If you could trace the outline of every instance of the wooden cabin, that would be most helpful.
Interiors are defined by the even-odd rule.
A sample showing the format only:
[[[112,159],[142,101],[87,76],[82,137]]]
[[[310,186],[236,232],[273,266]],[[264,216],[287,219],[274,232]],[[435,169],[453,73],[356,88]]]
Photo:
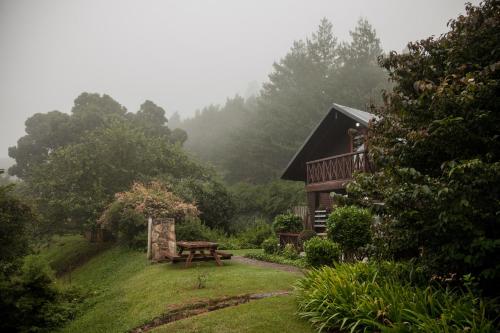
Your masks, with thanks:
[[[374,114],[337,104],[333,104],[325,117],[321,120],[289,163],[281,177],[282,179],[306,182],[305,183],[309,213],[305,223],[306,229],[312,229],[320,234],[326,231],[326,218],[333,205],[330,192],[345,193],[346,184],[352,180],[354,171],[372,172],[372,167],[365,149],[366,134],[369,121],[375,118]]]

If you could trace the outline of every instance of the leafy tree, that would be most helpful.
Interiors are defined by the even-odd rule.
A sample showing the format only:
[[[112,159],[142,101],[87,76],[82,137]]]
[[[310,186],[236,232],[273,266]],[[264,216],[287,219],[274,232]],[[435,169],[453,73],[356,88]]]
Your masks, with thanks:
[[[163,137],[147,136],[142,129],[126,123],[116,123],[109,127],[90,132],[85,136],[81,143],[65,146],[53,152],[50,156],[47,163],[37,166],[27,180],[38,204],[39,210],[45,218],[47,231],[54,230],[80,230],[94,225],[105,206],[112,200],[114,194],[130,187],[134,181],[146,180],[165,175],[175,178],[192,177],[202,177],[204,172],[201,167],[190,160],[178,146],[169,144]]]
[[[338,69],[336,76],[337,80],[333,83],[333,88],[337,92],[339,101],[342,101],[345,105],[357,107],[363,109],[369,104],[378,104],[381,102],[380,97],[380,91],[387,87],[386,79],[388,74],[379,66],[378,59],[383,53],[379,38],[377,36],[375,31],[366,19],[360,19],[354,30],[350,32],[351,42],[342,44],[339,49],[339,60],[342,64]]]
[[[450,31],[438,38],[431,38],[408,44],[408,53],[400,54],[392,53],[382,60],[382,65],[390,71],[390,75],[395,84],[393,91],[386,94],[384,106],[378,109],[379,118],[370,129],[369,147],[379,170],[373,175],[362,175],[348,188],[350,195],[362,203],[379,209],[382,220],[382,235],[391,254],[398,258],[415,257],[427,264],[435,274],[455,273],[459,276],[470,273],[480,278],[487,293],[498,293],[500,244],[499,214],[500,182],[500,146],[498,138],[500,131],[500,97],[499,84],[500,62],[500,9],[498,1],[487,0],[477,7],[467,4],[467,14],[449,22]]]
[[[221,183],[213,179],[198,179],[188,177],[174,183],[173,190],[185,200],[189,202],[194,202],[200,211],[200,219],[207,227],[226,231],[230,231],[232,221],[235,211],[235,206],[234,201],[230,194]]]
[[[140,107],[140,108],[136,114],[127,114],[138,126],[143,129],[146,135],[161,137],[173,143],[179,143],[182,145],[187,139],[186,132],[178,128],[172,131],[166,126],[167,120],[164,109],[158,106],[151,101],[147,100]]]
[[[52,151],[71,142],[74,134],[72,123],[69,115],[57,111],[53,111],[45,114],[38,113],[29,118],[25,123],[27,135],[19,139],[17,146],[9,148],[9,156],[16,160],[16,164],[9,169],[9,173],[23,179],[29,172],[31,166],[45,162]]]
[[[49,155],[57,149],[68,145],[82,142],[90,132],[107,127],[120,122],[131,122],[144,131],[147,135],[160,136],[173,143],[178,142],[182,143],[183,136],[177,133],[175,138],[170,138],[170,131],[166,125],[167,121],[164,110],[150,101],[144,102],[136,114],[128,113],[126,109],[108,95],[83,93],[75,99],[74,105],[69,115],[55,110],[44,114],[38,113],[27,119],[25,123],[27,134],[18,140],[17,146],[9,147],[9,156],[16,160],[16,164],[9,169],[9,173],[23,179],[27,177],[35,166],[48,162]]]
[[[187,132],[188,139],[185,145],[186,149],[191,152],[201,160],[212,164],[224,175],[224,169],[223,162],[227,157],[227,152],[226,147],[230,139],[230,134],[242,128],[246,122],[252,109],[251,101],[246,101],[241,97],[237,95],[232,98],[229,98],[223,106],[211,105],[202,109],[195,117],[186,119],[177,125]],[[178,115],[174,114],[170,121],[179,122]]]
[[[191,161],[181,149],[181,145],[186,139],[186,133],[179,129],[173,132],[166,126],[167,122],[164,109],[149,101],[143,103],[137,113],[130,113],[110,96],[95,94],[83,93],[76,99],[70,115],[55,111],[44,114],[37,114],[26,121],[27,135],[21,138],[16,147],[11,147],[9,152],[16,160],[16,164],[9,171],[24,180],[23,192],[33,199],[42,217],[39,232],[75,231],[94,226],[99,215],[115,194],[129,188],[134,181],[149,180],[160,176],[175,179],[188,177],[208,179],[212,175],[199,165]]]
[[[0,186],[0,271],[4,270],[8,264],[21,257],[29,253],[29,228],[35,217],[30,207],[23,202],[13,196],[12,191],[15,185]]]
[[[31,252],[30,242],[32,222],[36,221],[36,217],[28,205],[21,201],[13,195],[13,185],[0,186],[0,310],[2,317],[0,324],[0,330],[7,332],[49,332],[60,326],[65,321],[74,315],[72,303],[80,301],[80,294],[72,292],[59,290],[54,283],[54,278],[48,264],[35,257],[30,256],[24,257]]]

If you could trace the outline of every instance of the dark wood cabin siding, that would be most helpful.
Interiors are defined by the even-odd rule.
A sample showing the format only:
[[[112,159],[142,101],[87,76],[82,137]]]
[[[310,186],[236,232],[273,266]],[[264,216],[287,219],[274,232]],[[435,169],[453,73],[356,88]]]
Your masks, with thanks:
[[[331,198],[330,193],[319,193],[319,204],[318,208],[321,209],[325,209],[330,210],[332,206],[333,202]]]
[[[348,132],[349,128],[355,128],[356,122],[352,119],[337,111],[330,113],[314,132],[304,147],[295,158],[292,165],[286,172],[282,178],[291,180],[306,181],[306,162],[324,158],[331,156],[344,154],[350,152],[351,143]]]

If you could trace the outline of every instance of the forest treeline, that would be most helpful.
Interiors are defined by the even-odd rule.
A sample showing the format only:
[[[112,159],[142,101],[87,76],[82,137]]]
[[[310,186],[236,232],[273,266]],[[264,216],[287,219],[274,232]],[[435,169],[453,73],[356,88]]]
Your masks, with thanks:
[[[186,131],[188,136],[185,148],[203,161],[212,163],[228,183],[241,182],[262,183],[278,177],[290,159],[333,103],[345,105],[365,110],[381,102],[381,90],[388,87],[387,73],[378,64],[378,58],[383,52],[380,40],[367,20],[361,18],[350,34],[350,41],[339,42],[335,34],[333,25],[327,19],[323,19],[318,28],[308,39],[294,42],[289,52],[280,60],[273,64],[273,69],[259,94],[246,99],[239,96],[229,97],[223,106],[210,105],[197,112],[194,117],[181,120],[177,113],[170,118],[170,126],[174,128],[179,127]]]

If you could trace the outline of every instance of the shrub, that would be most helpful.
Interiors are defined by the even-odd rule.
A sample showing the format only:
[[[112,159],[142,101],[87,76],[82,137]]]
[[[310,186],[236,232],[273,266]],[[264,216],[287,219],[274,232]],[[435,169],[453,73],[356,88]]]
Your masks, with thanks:
[[[222,250],[231,249],[241,249],[248,248],[248,246],[245,246],[239,238],[235,236],[232,236],[220,235],[218,239],[217,240],[218,245],[218,249]]]
[[[303,246],[304,243],[308,240],[318,235],[317,234],[314,230],[304,230],[299,234],[298,239],[299,245]]]
[[[368,210],[354,206],[347,206],[337,208],[330,214],[327,220],[327,230],[329,238],[340,245],[346,259],[352,259],[355,257],[361,258],[364,254],[360,249],[369,244],[371,240],[371,232],[370,228],[372,223],[373,218]]]
[[[240,242],[248,248],[255,247],[255,248],[260,247],[263,241],[268,238],[272,235],[272,230],[270,225],[266,221],[261,219],[256,219],[253,224],[248,227],[242,232],[236,236],[242,241]]]
[[[263,241],[261,246],[264,251],[264,253],[269,254],[274,254],[278,252],[279,250],[279,242],[277,238],[275,237],[270,237]]]
[[[296,248],[293,246],[295,245],[289,243],[288,245],[287,243],[283,249],[282,254],[286,259],[294,260],[298,258],[298,254]]]
[[[75,303],[82,302],[82,293],[76,289],[61,290],[56,286],[53,274],[47,263],[38,257],[29,256],[24,259],[24,264],[8,274],[3,271],[0,272],[0,306],[2,317],[0,328],[1,332],[52,332],[66,321],[73,318],[75,314]]]
[[[211,229],[205,225],[197,218],[187,218],[189,219],[182,220],[177,223],[175,227],[176,238],[179,242],[180,240],[187,241],[194,241],[198,240],[203,241],[217,241],[222,236],[218,232]]]
[[[387,331],[460,332],[496,332],[494,323],[487,315],[487,304],[470,293],[461,293],[435,286],[419,287],[407,282],[408,276],[401,280],[391,275],[381,274],[378,264],[357,263],[355,264],[339,264],[335,268],[327,267],[311,270],[297,283],[299,315],[307,319],[317,327],[319,331]],[[386,264],[386,269],[398,272],[399,267],[392,267]],[[400,274],[405,275],[404,271]]]
[[[15,197],[12,193],[14,186],[10,185],[8,186],[0,186],[0,267],[5,262],[11,262],[22,256],[27,254],[29,250],[29,226],[35,221],[35,217],[29,206]]]
[[[300,217],[295,215],[291,213],[281,214],[276,216],[273,222],[273,229],[276,233],[285,232],[299,232],[303,229],[302,220]]]
[[[329,240],[318,237],[314,237],[304,243],[304,248],[306,256],[306,260],[308,264],[314,267],[325,265],[332,265],[334,261],[338,261],[340,257],[340,248],[338,244],[333,242]]]

